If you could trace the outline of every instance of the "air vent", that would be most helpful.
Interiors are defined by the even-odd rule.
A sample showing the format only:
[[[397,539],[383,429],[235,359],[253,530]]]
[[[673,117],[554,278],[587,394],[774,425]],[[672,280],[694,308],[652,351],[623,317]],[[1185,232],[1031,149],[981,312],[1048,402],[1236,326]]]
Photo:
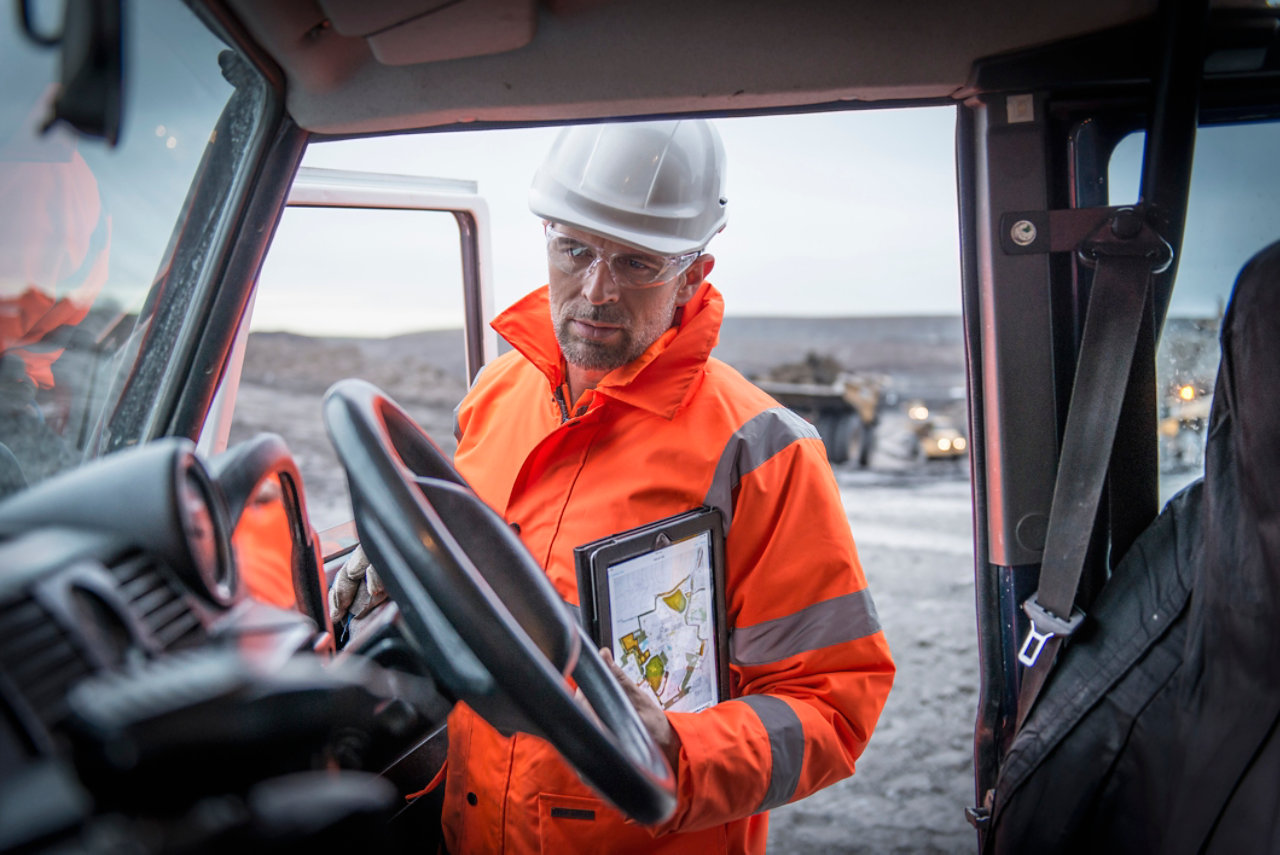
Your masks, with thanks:
[[[71,687],[92,672],[92,665],[85,659],[59,622],[34,599],[23,597],[0,606],[0,623],[6,630],[0,634],[0,669],[10,682],[18,697],[23,699],[30,710],[47,729],[51,729],[64,718],[67,711],[66,696]]]
[[[107,569],[117,580],[120,591],[135,616],[147,628],[163,650],[168,651],[194,646],[206,640],[201,620],[157,561],[145,555],[132,554]]]

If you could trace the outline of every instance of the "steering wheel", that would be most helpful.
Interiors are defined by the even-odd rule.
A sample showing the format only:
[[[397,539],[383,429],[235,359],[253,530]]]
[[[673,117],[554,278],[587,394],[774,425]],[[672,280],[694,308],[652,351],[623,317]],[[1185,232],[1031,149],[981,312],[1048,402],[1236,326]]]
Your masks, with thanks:
[[[347,475],[359,541],[378,571],[435,678],[502,733],[525,732],[544,738],[603,796],[636,822],[655,824],[671,816],[676,803],[674,773],[583,629],[576,622],[535,559],[498,513],[481,500],[422,429],[384,393],[363,380],[342,380],[330,388],[322,405],[326,428]],[[590,713],[576,702],[566,678],[571,676],[591,707]]]

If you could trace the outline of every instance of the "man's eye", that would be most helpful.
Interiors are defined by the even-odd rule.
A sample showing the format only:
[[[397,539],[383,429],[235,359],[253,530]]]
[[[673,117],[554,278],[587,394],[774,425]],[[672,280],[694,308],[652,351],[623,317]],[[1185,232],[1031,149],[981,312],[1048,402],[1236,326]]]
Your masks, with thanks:
[[[592,250],[587,246],[582,244],[570,242],[565,242],[562,246],[560,251],[570,258],[576,261],[590,261],[593,257]]]
[[[656,273],[661,269],[661,265],[653,260],[639,256],[626,256],[620,260],[627,270],[639,273]]]

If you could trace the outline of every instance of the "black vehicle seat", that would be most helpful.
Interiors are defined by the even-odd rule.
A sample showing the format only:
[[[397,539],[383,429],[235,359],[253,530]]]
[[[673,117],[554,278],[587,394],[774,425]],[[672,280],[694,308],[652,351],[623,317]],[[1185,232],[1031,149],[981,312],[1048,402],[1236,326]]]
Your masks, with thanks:
[[[1280,852],[1280,442],[1280,245],[1278,241],[1255,255],[1239,274],[1221,332],[1222,353],[1206,445],[1205,476],[1178,494],[1129,551],[1093,605],[1090,619],[1066,648],[1001,767],[984,853]]]

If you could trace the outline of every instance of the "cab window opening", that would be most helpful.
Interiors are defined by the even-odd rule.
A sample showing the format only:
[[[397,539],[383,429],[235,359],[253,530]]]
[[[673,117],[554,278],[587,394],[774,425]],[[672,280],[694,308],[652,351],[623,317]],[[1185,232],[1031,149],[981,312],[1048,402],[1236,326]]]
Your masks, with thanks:
[[[898,641],[903,690],[889,701],[886,721],[900,716],[893,707],[935,703],[944,725],[931,739],[936,750],[967,753],[977,686],[971,669],[976,640],[969,620],[942,653],[895,639],[912,618],[893,612],[895,602],[948,615],[963,615],[972,599],[972,527],[954,153],[955,111],[945,107],[714,119],[729,151],[729,224],[707,247],[717,259],[710,281],[725,295],[726,314],[716,355],[813,423],[827,448],[864,566],[888,604],[879,608],[892,644]],[[387,324],[422,325],[424,321],[402,309],[425,293],[456,292],[456,273],[422,275],[382,298],[346,282],[377,282],[386,275],[361,266],[360,256],[394,251],[390,225],[365,242],[373,221],[358,211],[333,239],[307,239],[302,220],[321,212],[289,210],[262,272],[238,408],[255,393],[285,415],[277,387],[288,380],[265,377],[270,361],[252,368],[256,345],[271,336],[293,348],[298,365],[322,358],[308,349],[324,338],[336,348],[371,351],[397,336],[359,328],[362,317],[383,313]],[[493,223],[494,311],[504,310],[549,277],[545,233],[528,208],[528,185],[557,128],[451,132],[311,143],[303,167],[406,174],[476,182],[489,207]],[[253,428],[285,434],[303,470],[313,522],[320,528],[350,516],[339,469],[321,462],[322,474],[312,477],[314,428],[294,433],[259,418]],[[339,239],[355,245],[352,272],[338,274],[340,296],[330,296],[304,275],[291,287],[280,275],[305,263],[333,264]],[[952,582],[922,597],[894,596],[891,588],[910,584],[902,567],[947,567]],[[935,699],[920,694],[940,656],[952,662],[957,684]],[[888,762],[872,744],[849,788],[875,787],[876,764]],[[968,769],[958,764],[944,775],[956,803],[972,798]],[[422,418],[429,435],[447,451],[452,441],[452,426]],[[272,299],[281,299],[283,321],[265,322],[259,315]],[[784,841],[789,827],[786,811],[777,811],[770,827]],[[312,312],[327,311],[336,327],[309,326]],[[343,336],[343,309],[351,301],[359,303]],[[354,532],[331,537],[335,558]],[[322,387],[308,393],[306,412],[317,410]],[[291,230],[304,235],[297,255],[289,248]],[[786,170],[776,169],[779,150],[792,151]],[[452,260],[456,245],[438,248]],[[386,387],[395,398],[407,387]]]
[[[1157,350],[1158,449],[1160,472],[1160,505],[1203,472],[1205,439],[1220,354],[1218,337],[1224,312],[1238,271],[1253,254],[1280,236],[1275,200],[1280,197],[1280,178],[1272,167],[1268,154],[1280,147],[1280,123],[1242,123],[1204,126],[1198,130],[1182,255],[1167,320]],[[1108,168],[1109,204],[1128,204],[1137,202],[1144,134],[1139,132],[1128,135],[1115,146]]]

